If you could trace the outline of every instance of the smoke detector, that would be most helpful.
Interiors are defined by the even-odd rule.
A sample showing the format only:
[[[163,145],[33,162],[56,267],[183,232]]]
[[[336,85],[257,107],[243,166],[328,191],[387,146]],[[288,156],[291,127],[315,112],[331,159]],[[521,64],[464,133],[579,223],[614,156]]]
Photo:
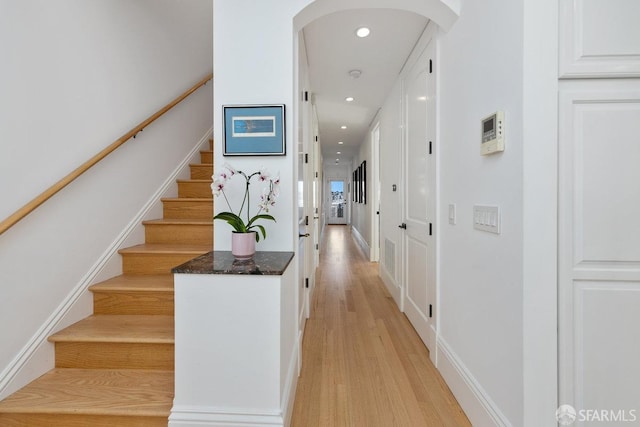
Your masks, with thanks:
[[[352,69],[354,70],[350,70],[348,73],[351,78],[356,79],[360,77],[362,73],[362,71],[357,69]]]

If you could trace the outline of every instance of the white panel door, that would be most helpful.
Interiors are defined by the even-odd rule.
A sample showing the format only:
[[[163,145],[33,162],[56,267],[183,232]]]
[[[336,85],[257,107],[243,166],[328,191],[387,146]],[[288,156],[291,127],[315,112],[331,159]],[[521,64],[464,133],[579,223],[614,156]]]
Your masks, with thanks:
[[[610,410],[629,419],[634,409],[640,423],[640,338],[640,80],[602,80],[587,82],[567,82],[561,87],[560,104],[559,273],[559,366],[560,404],[570,404],[577,410]],[[574,425],[591,425],[589,420],[579,420]],[[630,425],[626,423],[612,422],[605,425]]]
[[[403,310],[420,336],[430,350],[435,348],[435,335],[432,322],[435,299],[435,241],[433,236],[435,213],[435,161],[429,150],[430,140],[432,145],[435,140],[435,87],[430,59],[433,58],[433,42],[431,42],[408,74],[405,83],[405,95],[406,143],[404,164],[405,176],[405,220],[402,226],[406,227],[404,239],[405,288]]]
[[[640,76],[640,2],[636,0],[560,0],[560,76],[564,78],[589,77],[623,77]]]

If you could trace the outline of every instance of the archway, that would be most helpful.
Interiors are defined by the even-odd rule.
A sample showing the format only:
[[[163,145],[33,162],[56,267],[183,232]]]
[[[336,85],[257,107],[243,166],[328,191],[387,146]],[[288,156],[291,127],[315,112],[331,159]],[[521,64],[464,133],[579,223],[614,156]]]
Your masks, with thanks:
[[[448,31],[459,16],[461,4],[459,0],[315,0],[302,9],[294,18],[294,31],[299,31],[312,21],[328,14],[347,10],[358,9],[397,9],[415,13],[428,18],[438,24],[444,31]]]

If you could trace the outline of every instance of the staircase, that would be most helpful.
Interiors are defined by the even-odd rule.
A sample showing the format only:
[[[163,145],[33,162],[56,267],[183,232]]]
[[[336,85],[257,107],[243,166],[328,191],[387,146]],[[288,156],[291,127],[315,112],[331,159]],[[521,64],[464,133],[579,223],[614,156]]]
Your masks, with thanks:
[[[210,186],[213,169],[213,141],[209,140],[209,151],[201,151],[201,164],[190,164],[191,180],[177,180],[178,197],[163,199],[163,219],[144,221],[146,243],[121,250],[123,274],[90,287],[94,298],[94,314],[48,338],[55,345],[55,368],[0,402],[0,426],[59,427],[135,427],[167,426],[174,393],[174,356],[173,279],[171,268],[211,250],[213,242],[213,204]]]

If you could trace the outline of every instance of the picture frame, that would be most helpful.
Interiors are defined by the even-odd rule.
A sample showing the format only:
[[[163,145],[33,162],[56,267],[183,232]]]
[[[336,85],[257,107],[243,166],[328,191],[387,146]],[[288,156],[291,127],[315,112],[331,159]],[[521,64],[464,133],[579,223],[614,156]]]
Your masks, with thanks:
[[[363,164],[359,165],[357,170],[358,178],[358,203],[362,203],[362,177],[362,165]]]
[[[362,203],[366,204],[367,203],[366,192],[366,161],[363,161],[362,164]]]
[[[286,156],[285,129],[285,104],[274,104],[272,105],[223,105],[223,156]]]
[[[352,183],[353,181],[352,190],[353,188],[352,195],[352,199],[354,202],[358,202],[358,198],[357,193],[358,193],[357,188],[358,190],[357,170],[354,170],[352,174]]]

